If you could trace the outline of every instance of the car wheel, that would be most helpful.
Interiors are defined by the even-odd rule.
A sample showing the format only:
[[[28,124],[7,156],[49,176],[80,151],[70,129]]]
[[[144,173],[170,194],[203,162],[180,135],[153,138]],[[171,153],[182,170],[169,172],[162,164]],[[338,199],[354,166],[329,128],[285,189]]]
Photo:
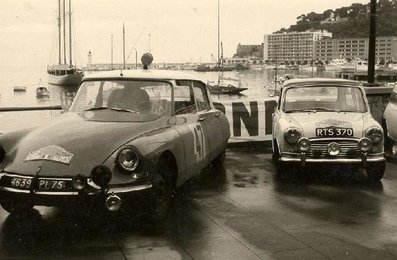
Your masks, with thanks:
[[[216,168],[223,167],[224,162],[225,160],[226,152],[225,150],[213,160],[211,164],[211,168]]]
[[[277,163],[280,157],[280,153],[278,147],[277,142],[275,139],[273,142],[273,146],[272,161],[275,163]]]
[[[372,182],[378,182],[383,178],[385,169],[385,162],[378,162],[374,163],[368,163],[366,171],[367,171],[368,180]]]
[[[156,174],[153,178],[152,183],[153,185],[151,195],[151,201],[148,206],[149,206],[149,218],[156,223],[163,222],[167,217],[171,207],[172,203],[173,196],[175,192],[175,188],[168,169],[162,164],[163,166],[159,168],[166,173],[160,174],[162,173]]]
[[[33,208],[33,203],[28,201],[14,200],[2,200],[4,201],[0,201],[0,204],[2,208],[6,211],[10,213],[21,213],[29,210]]]
[[[391,152],[392,151],[393,141],[388,135],[388,131],[386,122],[384,119],[382,122],[382,126],[384,133],[384,145],[385,151],[389,152],[389,151]]]

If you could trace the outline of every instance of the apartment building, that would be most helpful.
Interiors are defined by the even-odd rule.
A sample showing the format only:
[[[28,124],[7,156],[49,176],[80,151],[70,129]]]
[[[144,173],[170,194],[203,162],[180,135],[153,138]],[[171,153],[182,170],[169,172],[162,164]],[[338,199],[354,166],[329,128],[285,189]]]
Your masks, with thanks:
[[[336,59],[349,59],[353,60],[357,58],[368,60],[369,38],[342,38],[338,39],[328,38],[324,38],[315,42],[315,60],[323,60],[321,61]],[[376,38],[375,51],[375,55],[377,63],[381,62],[382,60],[386,62],[390,61],[397,62],[397,36],[393,36],[387,37],[384,36]]]
[[[311,30],[303,32],[277,33],[273,34],[268,34],[264,36],[264,41],[263,60],[266,61],[292,62],[309,62],[315,58],[315,46],[316,42],[326,37],[332,37],[332,33],[324,30]]]

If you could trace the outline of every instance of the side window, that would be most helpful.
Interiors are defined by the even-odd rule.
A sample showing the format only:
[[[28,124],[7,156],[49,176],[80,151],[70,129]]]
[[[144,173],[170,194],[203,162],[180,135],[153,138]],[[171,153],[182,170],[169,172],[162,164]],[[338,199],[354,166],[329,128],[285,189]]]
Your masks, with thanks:
[[[199,81],[193,81],[193,89],[196,105],[197,103],[197,107],[198,111],[210,110],[210,105],[206,89],[206,85]]]
[[[175,115],[182,114],[194,113],[197,112],[196,106],[193,98],[193,94],[191,86],[192,85],[191,81],[181,80],[177,81],[176,80],[176,85],[174,89],[174,111]]]

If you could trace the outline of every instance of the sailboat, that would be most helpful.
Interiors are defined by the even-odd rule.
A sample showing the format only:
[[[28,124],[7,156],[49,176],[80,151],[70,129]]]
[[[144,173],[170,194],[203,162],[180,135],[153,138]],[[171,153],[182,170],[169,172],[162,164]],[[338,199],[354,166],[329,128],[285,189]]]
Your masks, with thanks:
[[[69,63],[67,63],[66,58],[66,30],[65,1],[67,0],[62,0],[63,8],[61,8],[61,0],[58,0],[58,32],[59,36],[58,43],[58,64],[52,65],[47,67],[48,83],[58,85],[63,85],[68,86],[72,85],[75,86],[79,84],[83,76],[83,71],[77,68],[76,66],[72,64],[72,43],[71,20],[71,0],[69,0],[69,51]],[[63,62],[62,59],[62,49],[63,51]],[[63,38],[62,35],[62,30],[63,32]]]
[[[198,65],[196,69],[194,69],[195,71],[200,72],[216,71],[219,72],[228,71],[232,71],[233,69],[223,66],[223,50],[222,48],[222,53],[220,52],[221,44],[222,44],[220,41],[220,5],[219,0],[218,1],[218,55],[217,60],[215,65],[207,64],[202,64]]]

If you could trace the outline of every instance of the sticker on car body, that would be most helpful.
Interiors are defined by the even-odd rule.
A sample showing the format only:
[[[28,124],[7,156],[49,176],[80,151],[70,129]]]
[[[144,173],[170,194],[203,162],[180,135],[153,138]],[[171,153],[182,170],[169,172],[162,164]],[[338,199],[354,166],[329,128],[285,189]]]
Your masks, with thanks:
[[[193,134],[194,142],[194,147],[193,145],[194,151],[194,153],[196,157],[196,160],[199,161],[206,156],[207,153],[206,148],[205,141],[205,137],[203,128],[201,124],[196,124],[194,125],[190,125],[191,130]]]
[[[49,145],[38,150],[30,152],[27,156],[24,161],[26,162],[29,161],[37,161],[41,160],[52,161],[61,163],[69,165],[73,156],[73,154],[67,151],[61,147],[54,145]]]

